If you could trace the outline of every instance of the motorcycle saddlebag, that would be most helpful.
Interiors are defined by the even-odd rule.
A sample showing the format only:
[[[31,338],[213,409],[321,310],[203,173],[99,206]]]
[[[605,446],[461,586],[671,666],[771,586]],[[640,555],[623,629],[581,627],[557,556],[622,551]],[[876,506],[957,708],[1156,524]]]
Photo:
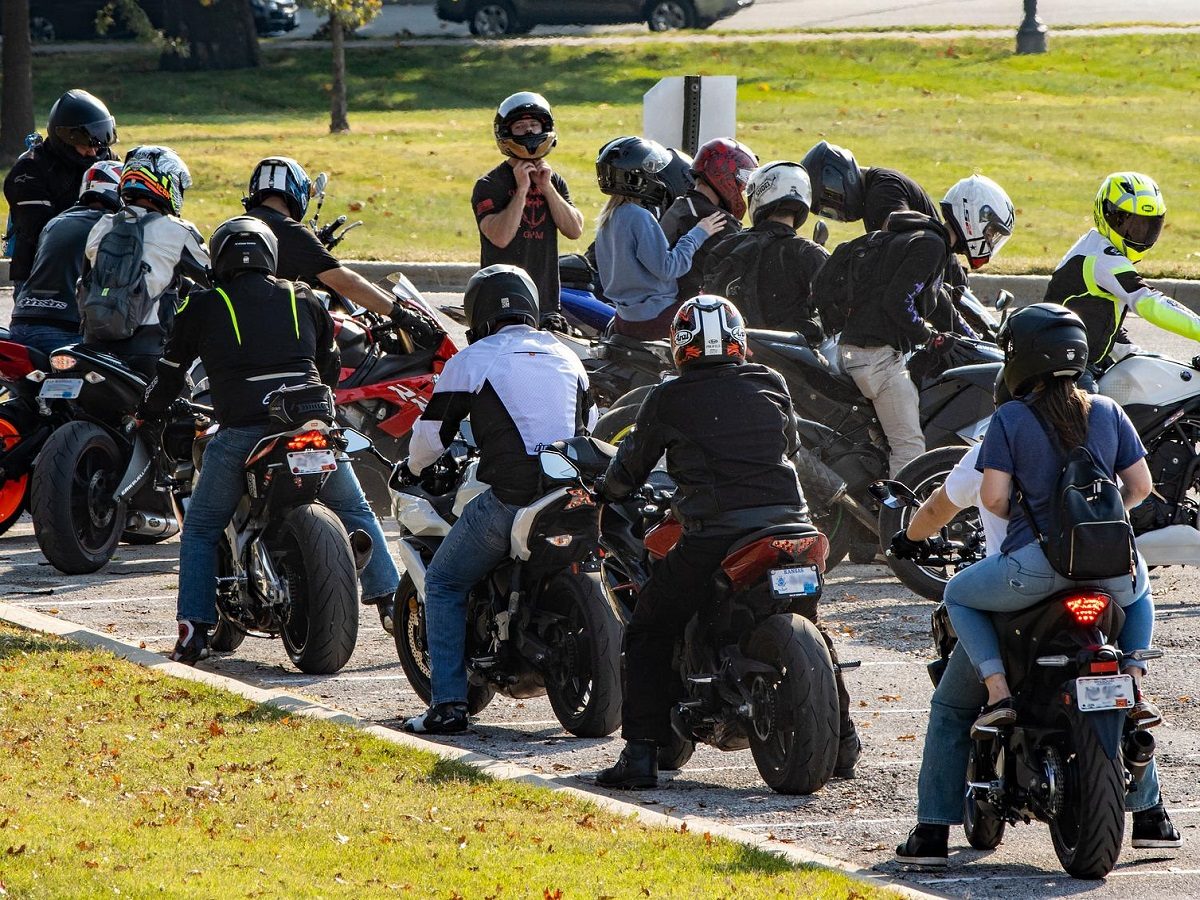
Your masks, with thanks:
[[[270,395],[268,403],[268,412],[271,424],[281,429],[286,429],[298,427],[309,421],[316,419],[332,424],[335,420],[335,412],[333,394],[325,384],[306,384],[302,385],[280,387]]]

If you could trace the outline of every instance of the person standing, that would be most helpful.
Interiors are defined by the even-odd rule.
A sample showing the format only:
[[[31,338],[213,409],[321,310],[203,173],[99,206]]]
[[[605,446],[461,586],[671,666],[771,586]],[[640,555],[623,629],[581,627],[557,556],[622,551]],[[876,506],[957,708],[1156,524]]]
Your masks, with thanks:
[[[561,314],[558,256],[558,233],[573,241],[583,235],[583,215],[572,205],[567,182],[544,161],[557,142],[552,112],[545,98],[533,92],[520,92],[507,97],[500,105],[494,118],[494,133],[499,150],[507,159],[476,181],[471,202],[480,234],[480,268],[499,264],[516,265],[528,273],[540,293],[540,322],[560,328],[567,326]]]

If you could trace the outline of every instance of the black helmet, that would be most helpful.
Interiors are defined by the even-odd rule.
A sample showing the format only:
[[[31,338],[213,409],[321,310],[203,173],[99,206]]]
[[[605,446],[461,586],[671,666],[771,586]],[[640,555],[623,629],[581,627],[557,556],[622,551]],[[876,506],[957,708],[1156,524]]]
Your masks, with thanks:
[[[536,328],[539,320],[539,297],[537,288],[527,273],[520,267],[504,264],[496,264],[480,270],[469,279],[463,299],[464,309],[470,328],[467,333],[468,342],[472,343],[493,334],[500,323],[522,322]]]
[[[49,139],[53,142],[78,148],[106,148],[118,141],[115,120],[103,102],[88,92],[80,89],[73,89],[62,95],[50,109],[48,124]]]
[[[664,185],[668,194],[667,203],[686,194],[695,184],[696,179],[693,170],[693,159],[685,152],[672,148],[666,148],[671,159],[667,166],[659,173],[658,178]]]
[[[1041,376],[1068,376],[1076,378],[1085,371],[1089,354],[1086,327],[1078,316],[1063,306],[1051,303],[1039,303],[1021,309],[1009,316],[998,333],[997,342],[1004,353],[1004,380],[1013,397],[1019,397],[1028,392]]]
[[[247,197],[243,199],[243,206],[249,210],[261,205],[268,196],[277,196],[284,200],[292,218],[298,221],[302,220],[315,190],[313,183],[302,166],[295,160],[288,157],[276,156],[263,159],[255,167],[250,178]]]
[[[809,150],[801,162],[810,177],[812,189],[812,211],[818,215],[828,217],[838,221],[854,221],[862,218],[864,213],[864,192],[862,172],[850,150],[822,141]]]
[[[264,222],[251,216],[243,215],[228,219],[216,228],[209,242],[212,270],[216,281],[225,282],[245,271],[254,270],[270,275],[275,274],[278,257],[278,242],[276,236]]]
[[[662,206],[666,200],[669,190],[661,175],[673,160],[668,151],[656,142],[633,135],[612,140],[601,149],[596,162],[597,179],[600,190],[605,194],[631,197],[654,206]]]
[[[525,160],[539,159],[545,157],[557,143],[553,117],[549,104],[544,97],[536,93],[526,91],[511,95],[500,104],[494,118],[494,134],[500,151],[507,157]],[[537,134],[514,135],[510,127],[522,118],[534,118],[542,125],[542,131]]]
[[[994,384],[993,395],[994,404],[997,408],[1014,399],[1005,381],[1005,370],[1003,366],[998,370]]]

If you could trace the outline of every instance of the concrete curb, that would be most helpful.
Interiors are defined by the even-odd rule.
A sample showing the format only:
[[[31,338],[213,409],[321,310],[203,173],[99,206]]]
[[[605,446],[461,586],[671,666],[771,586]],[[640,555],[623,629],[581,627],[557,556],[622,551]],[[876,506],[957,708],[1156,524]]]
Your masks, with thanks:
[[[919,890],[897,879],[824,855],[700,817],[680,818],[653,811],[612,797],[569,786],[534,771],[475,752],[444,745],[390,729],[316,701],[282,691],[254,687],[230,677],[172,662],[163,656],[74,623],[0,601],[0,619],[12,625],[61,637],[91,648],[102,649],[135,664],[171,676],[229,691],[256,703],[274,706],[287,712],[355,728],[390,743],[434,754],[470,766],[493,778],[537,786],[592,803],[611,813],[636,819],[647,825],[677,831],[704,832],[780,856],[794,863],[836,869],[865,884],[888,889],[908,898],[945,898],[949,895]]]

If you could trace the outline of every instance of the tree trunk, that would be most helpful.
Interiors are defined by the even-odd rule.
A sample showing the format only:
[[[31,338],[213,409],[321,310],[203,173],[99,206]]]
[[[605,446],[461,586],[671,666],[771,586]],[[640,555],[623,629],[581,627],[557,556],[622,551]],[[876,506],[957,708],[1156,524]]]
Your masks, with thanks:
[[[332,79],[331,120],[330,129],[331,133],[345,133],[350,131],[345,76],[345,31],[342,21],[335,13],[331,15],[329,22],[332,51]]]
[[[258,40],[248,0],[164,0],[164,32],[167,37],[182,40],[187,48],[185,56],[167,49],[160,58],[160,67],[165,70],[180,71],[251,68],[259,66],[260,58]]]
[[[3,9],[2,90],[0,94],[0,165],[9,166],[25,149],[24,139],[35,127],[33,108],[32,65],[29,2],[25,0],[2,0]]]

